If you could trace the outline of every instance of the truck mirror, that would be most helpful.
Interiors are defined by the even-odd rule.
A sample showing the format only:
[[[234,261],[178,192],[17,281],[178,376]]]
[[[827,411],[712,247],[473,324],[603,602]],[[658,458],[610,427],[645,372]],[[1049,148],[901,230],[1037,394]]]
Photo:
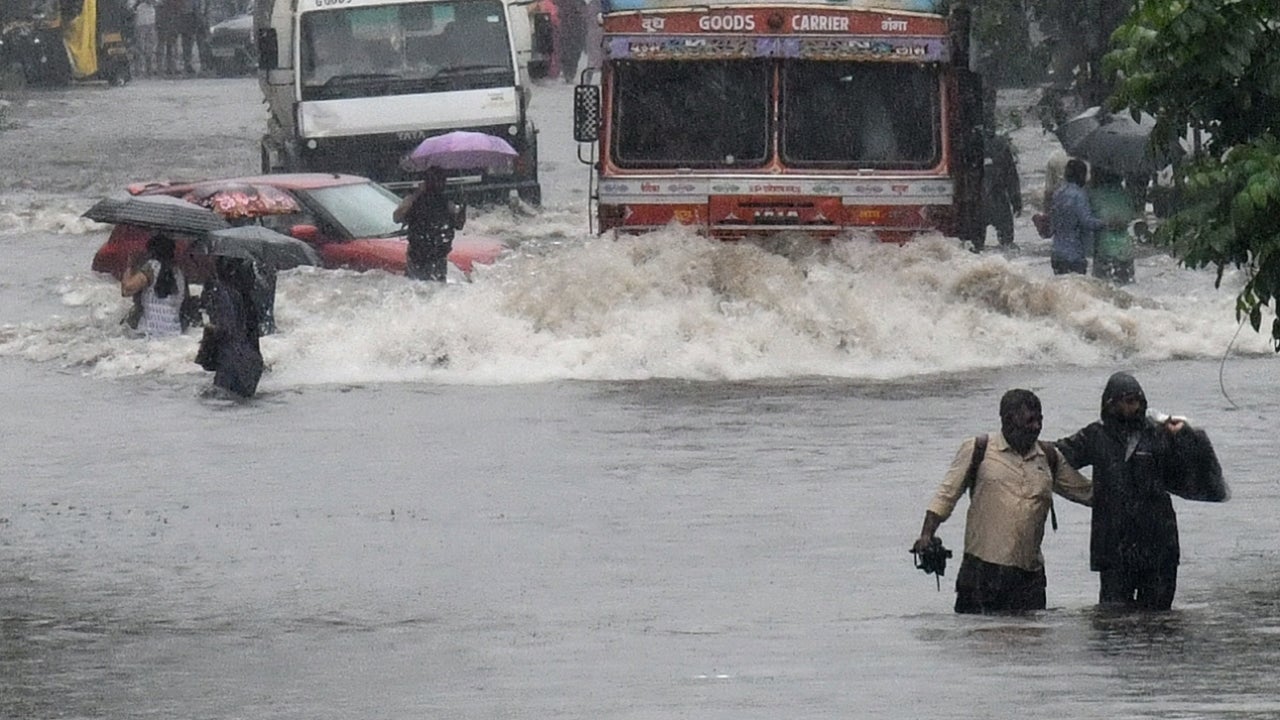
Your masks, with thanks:
[[[274,70],[278,68],[278,41],[276,29],[271,28],[262,28],[257,30],[258,69],[264,71]]]
[[[577,85],[574,90],[574,139],[578,142],[594,142],[598,140],[601,117],[601,111],[600,88],[595,85]]]

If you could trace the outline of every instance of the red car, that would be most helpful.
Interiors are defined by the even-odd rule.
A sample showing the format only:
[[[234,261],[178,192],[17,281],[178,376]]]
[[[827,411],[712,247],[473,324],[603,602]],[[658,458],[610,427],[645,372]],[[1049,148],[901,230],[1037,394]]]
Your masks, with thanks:
[[[131,195],[168,195],[183,198],[206,198],[223,188],[257,187],[280,191],[288,207],[284,212],[276,201],[269,214],[254,215],[254,221],[311,244],[317,250],[325,267],[358,270],[378,269],[399,273],[405,272],[407,243],[404,228],[391,217],[401,198],[377,183],[359,176],[315,173],[265,175],[193,182],[134,184],[126,188]],[[142,253],[151,230],[119,223],[94,256],[91,269],[120,277],[129,259]],[[461,234],[456,237],[448,259],[466,274],[477,263],[490,265],[507,246],[493,239],[469,237]],[[179,263],[193,281],[202,281],[209,268],[184,251],[180,235]],[[230,217],[228,207],[208,202],[212,209]]]

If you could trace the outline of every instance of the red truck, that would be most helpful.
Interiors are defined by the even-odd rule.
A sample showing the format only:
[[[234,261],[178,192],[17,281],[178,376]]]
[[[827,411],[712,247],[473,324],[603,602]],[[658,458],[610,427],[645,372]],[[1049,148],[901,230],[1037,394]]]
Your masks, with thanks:
[[[581,159],[592,167],[592,223],[598,231],[643,232],[675,222],[692,225],[715,238],[736,239],[788,230],[828,238],[862,229],[885,241],[902,242],[921,232],[939,232],[970,241],[981,237],[982,113],[980,79],[969,67],[969,14],[963,3],[940,0],[848,0],[838,3],[768,1],[604,0],[602,68],[575,89],[575,134]]]

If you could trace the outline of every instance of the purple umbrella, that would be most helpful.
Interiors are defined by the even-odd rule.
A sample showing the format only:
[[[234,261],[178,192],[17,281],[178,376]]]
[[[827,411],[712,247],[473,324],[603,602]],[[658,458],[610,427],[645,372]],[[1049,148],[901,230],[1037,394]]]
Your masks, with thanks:
[[[431,168],[450,170],[483,169],[494,169],[506,166],[518,155],[517,151],[503,139],[486,133],[463,131],[455,131],[424,139],[401,163],[406,170],[421,171]]]

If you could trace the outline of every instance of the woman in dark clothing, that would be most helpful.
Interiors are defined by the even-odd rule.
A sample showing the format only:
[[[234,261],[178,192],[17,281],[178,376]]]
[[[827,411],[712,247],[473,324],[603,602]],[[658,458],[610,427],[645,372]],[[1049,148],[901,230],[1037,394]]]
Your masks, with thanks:
[[[445,177],[442,171],[430,169],[418,188],[403,200],[393,213],[393,220],[407,226],[408,236],[406,275],[412,278],[445,282],[447,274],[447,257],[451,251],[455,229],[461,229],[463,223],[458,220],[463,210],[458,205],[449,200],[445,193]]]
[[[253,294],[254,282],[253,270],[247,261],[219,256],[216,262],[216,276],[203,293],[202,299],[209,321],[206,326],[197,360],[207,370],[215,370],[214,386],[245,398],[254,396],[264,365],[259,345],[259,318]]]
[[[1091,569],[1100,573],[1100,603],[1154,610],[1169,610],[1175,593],[1180,552],[1176,519],[1170,493],[1192,500],[1222,502],[1229,496],[1214,449],[1205,432],[1189,427],[1184,419],[1148,419],[1146,397],[1138,381],[1127,373],[1115,373],[1109,380],[1102,396],[1101,419],[1056,444],[1072,467],[1093,466],[1093,502],[1090,556]]]
[[[571,84],[576,82],[579,61],[585,45],[586,27],[586,10],[583,0],[554,0],[559,24],[557,52],[561,75],[565,83]]]

